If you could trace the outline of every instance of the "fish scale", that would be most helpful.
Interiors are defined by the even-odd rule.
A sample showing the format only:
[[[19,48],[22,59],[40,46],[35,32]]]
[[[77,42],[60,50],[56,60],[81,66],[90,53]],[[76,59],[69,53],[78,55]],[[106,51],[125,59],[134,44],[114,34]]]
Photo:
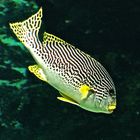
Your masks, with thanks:
[[[40,8],[38,12],[30,17],[26,20],[22,22],[10,23],[10,27],[16,35],[19,40],[24,44],[31,54],[35,60],[37,64],[36,65],[32,65],[28,67],[30,71],[36,75],[40,80],[47,82],[54,87],[61,93],[62,97],[58,97],[58,99],[67,102],[71,103],[89,111],[95,112],[106,113],[112,113],[116,106],[116,92],[114,84],[110,76],[104,67],[97,61],[92,57],[72,45],[57,37],[51,34],[44,32],[42,44],[39,39],[38,34],[41,25],[42,19],[41,21],[42,15],[42,8]]]

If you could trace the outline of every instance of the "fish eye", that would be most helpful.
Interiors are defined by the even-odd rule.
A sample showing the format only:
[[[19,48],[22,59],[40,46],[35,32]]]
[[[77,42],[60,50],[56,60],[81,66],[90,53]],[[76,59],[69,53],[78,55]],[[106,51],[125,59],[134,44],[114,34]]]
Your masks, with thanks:
[[[111,89],[109,89],[109,95],[114,95],[114,91],[115,92],[113,88]]]

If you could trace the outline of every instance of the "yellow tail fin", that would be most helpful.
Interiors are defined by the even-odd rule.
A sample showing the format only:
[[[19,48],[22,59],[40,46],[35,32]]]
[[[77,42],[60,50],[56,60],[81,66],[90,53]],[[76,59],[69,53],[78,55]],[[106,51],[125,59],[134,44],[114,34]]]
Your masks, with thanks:
[[[21,22],[11,23],[9,24],[11,29],[12,29],[15,34],[20,41],[28,48],[30,47],[34,47],[33,44],[36,43],[34,42],[39,40],[38,37],[38,33],[41,25],[42,19],[41,21],[42,15],[42,8],[40,8],[38,12],[27,19],[25,21]]]

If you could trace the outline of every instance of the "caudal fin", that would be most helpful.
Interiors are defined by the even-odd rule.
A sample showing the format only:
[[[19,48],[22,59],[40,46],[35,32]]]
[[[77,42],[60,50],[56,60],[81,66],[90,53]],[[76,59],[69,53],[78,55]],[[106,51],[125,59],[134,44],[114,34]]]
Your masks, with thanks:
[[[34,45],[38,43],[39,42],[35,42],[39,40],[38,37],[38,33],[41,25],[42,19],[41,21],[42,15],[42,8],[40,8],[38,12],[30,17],[26,20],[22,22],[11,23],[9,24],[11,29],[12,29],[15,34],[20,41],[28,48],[31,47],[35,47]]]

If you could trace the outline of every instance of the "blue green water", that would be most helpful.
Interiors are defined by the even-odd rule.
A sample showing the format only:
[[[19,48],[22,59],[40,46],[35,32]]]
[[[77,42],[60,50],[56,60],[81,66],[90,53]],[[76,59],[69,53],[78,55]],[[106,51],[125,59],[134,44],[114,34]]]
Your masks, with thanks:
[[[95,0],[49,0],[45,1],[41,0],[32,1],[22,0],[8,0],[10,1],[1,0],[0,7],[0,140],[72,140],[125,140],[140,140],[140,136],[139,132],[140,126],[140,98],[139,94],[140,86],[140,59],[139,55],[140,35],[140,6],[136,0],[132,1],[107,0],[109,1]],[[61,102],[56,99],[59,94],[56,90],[44,82],[39,80],[27,70],[27,66],[35,63],[29,52],[24,47],[16,38],[9,27],[9,22],[20,21],[27,18],[37,11],[41,5],[43,8],[43,24],[40,33],[40,39],[42,39],[42,33],[46,31],[59,37],[74,45],[85,52],[91,55],[103,64],[113,78],[117,91],[117,107],[113,114],[109,115],[92,113],[81,109],[73,105]]]

